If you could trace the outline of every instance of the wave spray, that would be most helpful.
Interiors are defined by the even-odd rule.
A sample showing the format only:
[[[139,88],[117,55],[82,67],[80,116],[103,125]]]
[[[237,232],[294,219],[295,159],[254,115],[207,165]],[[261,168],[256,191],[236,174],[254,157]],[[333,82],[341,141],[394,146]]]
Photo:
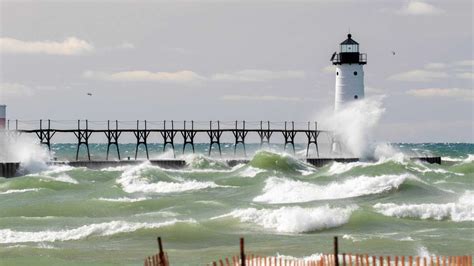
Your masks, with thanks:
[[[320,114],[318,119],[324,128],[328,128],[334,132],[336,140],[343,149],[344,155],[355,156],[362,159],[374,159],[376,156],[377,145],[373,137],[373,132],[386,109],[383,106],[383,95],[376,97],[370,97],[351,102],[341,107],[336,111],[328,109],[324,111]]]

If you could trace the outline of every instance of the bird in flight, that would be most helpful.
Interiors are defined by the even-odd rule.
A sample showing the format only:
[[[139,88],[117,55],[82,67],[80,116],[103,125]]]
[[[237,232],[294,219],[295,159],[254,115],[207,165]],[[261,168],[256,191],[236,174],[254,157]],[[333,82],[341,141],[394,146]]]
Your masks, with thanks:
[[[87,93],[88,96],[92,96],[92,93],[88,92],[90,93]]]
[[[395,51],[392,51],[392,55],[395,55],[396,54]]]

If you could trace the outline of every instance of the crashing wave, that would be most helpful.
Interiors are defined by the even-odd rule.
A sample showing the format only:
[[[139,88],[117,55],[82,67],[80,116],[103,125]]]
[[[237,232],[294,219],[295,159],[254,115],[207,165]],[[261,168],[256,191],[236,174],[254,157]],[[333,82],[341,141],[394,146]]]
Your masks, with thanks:
[[[252,200],[258,202],[263,202],[276,204],[281,203],[292,203],[305,202],[317,200],[322,200],[348,198],[374,194],[380,194],[397,188],[407,179],[416,177],[406,174],[401,175],[384,175],[372,177],[366,176],[361,176],[352,178],[339,182],[332,182],[326,185],[319,185],[307,182],[292,180],[284,178],[273,177],[267,178],[263,193]]]
[[[271,229],[281,233],[301,233],[308,232],[341,226],[342,225],[348,222],[352,212],[358,207],[356,206],[351,206],[344,208],[332,208],[326,205],[326,206],[311,208],[303,208],[298,206],[292,207],[284,207],[277,209],[258,209],[254,208],[240,209],[235,210],[230,213],[216,218],[231,217],[240,219],[243,222],[248,222],[257,224],[267,229]]]
[[[92,236],[108,236],[123,233],[133,232],[142,229],[158,228],[173,225],[177,223],[197,223],[193,220],[173,220],[159,223],[142,223],[118,221],[85,225],[72,229],[68,229],[56,231],[51,230],[30,232],[26,231],[17,231],[9,229],[0,229],[0,243],[4,244],[13,243],[38,242],[48,242],[63,241],[83,239]]]
[[[474,193],[470,192],[466,192],[457,202],[453,203],[436,204],[432,203],[416,204],[400,204],[390,203],[378,203],[373,206],[376,211],[386,216],[389,216],[401,218],[412,218],[425,219],[442,220],[449,219],[456,222],[470,221],[474,221]]]
[[[121,185],[123,190],[128,193],[142,192],[149,193],[168,193],[188,191],[205,189],[210,188],[222,187],[213,182],[204,182],[193,180],[185,181],[187,180],[181,180],[178,182],[168,182],[164,181],[152,182],[146,178],[139,176],[143,171],[151,167],[149,163],[144,164],[140,165],[123,172],[116,182]]]
[[[300,160],[289,155],[270,151],[266,150],[259,150],[250,161],[248,165],[253,167],[265,170],[271,170],[285,172],[292,172],[296,173],[307,172],[314,172],[314,167],[311,166]]]

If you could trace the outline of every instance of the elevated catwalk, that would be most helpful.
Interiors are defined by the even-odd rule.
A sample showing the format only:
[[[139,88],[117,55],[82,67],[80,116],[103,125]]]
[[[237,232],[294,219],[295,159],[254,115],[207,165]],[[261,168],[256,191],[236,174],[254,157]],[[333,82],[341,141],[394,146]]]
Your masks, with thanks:
[[[91,160],[89,146],[91,136],[99,134],[106,137],[107,144],[106,159],[108,159],[111,147],[115,148],[119,161],[120,157],[119,140],[123,134],[128,134],[136,139],[135,159],[138,158],[139,146],[143,146],[146,153],[146,158],[149,159],[148,144],[153,143],[163,143],[163,151],[169,146],[175,153],[175,144],[178,135],[183,140],[182,153],[188,146],[195,153],[195,137],[199,134],[208,138],[209,142],[208,155],[215,149],[222,155],[221,147],[223,134],[231,136],[233,140],[235,155],[238,145],[243,148],[244,155],[246,155],[246,142],[249,133],[257,135],[261,145],[268,145],[275,134],[282,134],[284,149],[290,148],[295,154],[295,137],[300,134],[306,136],[306,158],[309,154],[310,147],[314,146],[318,158],[319,156],[318,138],[321,133],[328,133],[331,139],[335,139],[331,131],[319,130],[316,122],[301,122],[287,121],[281,122],[259,121],[230,121],[226,122],[220,121],[149,121],[145,120],[129,121],[122,121],[56,120],[46,120],[30,121],[8,120],[6,133],[10,136],[16,136],[22,134],[31,134],[37,136],[40,144],[47,146],[50,151],[54,136],[60,134],[73,134],[77,140],[76,144],[77,150],[75,160],[79,160],[80,147],[84,146],[87,151],[87,159]],[[156,135],[162,137],[157,139]]]

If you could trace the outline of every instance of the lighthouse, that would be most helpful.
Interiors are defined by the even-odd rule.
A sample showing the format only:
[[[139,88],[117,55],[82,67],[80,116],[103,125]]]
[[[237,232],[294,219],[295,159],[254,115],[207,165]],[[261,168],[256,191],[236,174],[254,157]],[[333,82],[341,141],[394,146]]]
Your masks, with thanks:
[[[330,61],[336,66],[335,101],[335,110],[338,111],[344,104],[364,98],[364,76],[363,67],[367,62],[367,58],[365,54],[359,52],[359,43],[352,39],[352,35],[348,33],[347,39],[340,44],[340,53],[334,52]]]

